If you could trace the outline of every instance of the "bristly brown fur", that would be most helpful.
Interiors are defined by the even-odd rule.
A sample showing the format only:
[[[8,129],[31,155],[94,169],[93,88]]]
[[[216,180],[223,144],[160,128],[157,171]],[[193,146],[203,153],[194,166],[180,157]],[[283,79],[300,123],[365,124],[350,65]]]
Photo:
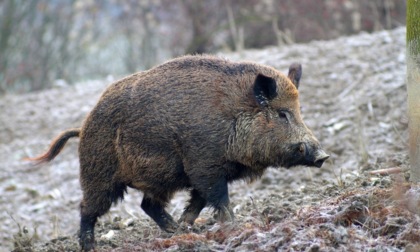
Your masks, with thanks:
[[[27,158],[24,160],[33,161],[37,164],[40,164],[48,162],[54,159],[61,151],[68,140],[70,138],[75,137],[79,137],[81,129],[69,129],[69,130],[62,132],[57,138],[53,140],[50,147],[47,152],[37,157],[31,158]]]

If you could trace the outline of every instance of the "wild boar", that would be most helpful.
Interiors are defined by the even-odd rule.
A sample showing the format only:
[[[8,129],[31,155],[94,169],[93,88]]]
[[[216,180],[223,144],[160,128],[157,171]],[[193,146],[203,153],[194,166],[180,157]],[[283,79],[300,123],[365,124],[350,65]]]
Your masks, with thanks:
[[[291,64],[288,77],[271,67],[253,63],[237,63],[211,56],[199,56],[184,56],[165,63],[150,70],[134,74],[116,82],[107,89],[80,128],[65,131],[53,142],[49,150],[43,155],[33,159],[39,162],[50,161],[59,153],[69,138],[79,136],[80,179],[83,196],[81,204],[80,243],[82,250],[91,250],[94,246],[94,226],[98,217],[106,213],[112,204],[123,198],[128,186],[144,192],[141,208],[165,231],[174,233],[178,225],[164,208],[177,190],[189,189],[191,198],[178,222],[193,224],[202,209],[207,205],[215,209],[218,221],[233,220],[233,212],[229,206],[228,183],[239,179],[252,180],[260,177],[268,167],[290,167],[299,165],[320,167],[329,156],[323,151],[320,144],[301,119],[297,90],[302,72],[301,64]]]

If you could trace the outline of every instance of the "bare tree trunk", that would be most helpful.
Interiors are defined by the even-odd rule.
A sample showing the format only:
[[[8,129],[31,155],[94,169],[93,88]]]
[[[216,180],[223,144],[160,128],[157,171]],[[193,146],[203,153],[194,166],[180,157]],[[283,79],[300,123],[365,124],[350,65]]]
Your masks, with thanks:
[[[420,1],[416,0],[408,0],[407,3],[407,81],[408,103],[409,125],[409,146],[411,170],[411,181],[420,182]]]
[[[13,20],[15,12],[15,1],[10,1],[5,3],[5,15],[2,17],[0,29],[1,34],[0,37],[0,55],[3,55],[0,58],[0,80],[2,80],[0,83],[0,93],[4,92],[7,88],[6,72],[8,65],[8,57],[7,53],[9,40],[11,36],[13,28]]]
[[[384,8],[385,28],[387,29],[391,29],[392,27],[392,21],[391,12],[394,6],[393,7],[394,3],[391,1],[393,0],[385,0],[383,4],[384,4]]]
[[[285,45],[289,45],[294,43],[294,41],[292,37],[290,29],[285,29],[285,31],[281,31],[278,25],[278,18],[276,15],[272,20],[272,24],[273,30],[275,34],[277,39],[277,43],[278,47],[281,47]]]
[[[379,8],[380,10],[380,4],[374,1],[368,1],[368,2],[370,6],[372,11],[373,20],[374,24],[373,27],[373,31],[378,31],[383,29],[383,27],[381,24],[381,18]]]
[[[182,2],[186,9],[187,10],[188,18],[190,18],[192,25],[192,39],[185,52],[187,54],[197,54],[208,53],[211,40],[213,33],[218,27],[209,28],[209,23],[211,18],[214,18],[209,14],[211,10],[206,7],[210,1],[183,0]]]
[[[229,3],[226,6],[229,25],[230,30],[232,38],[233,38],[234,46],[235,51],[242,52],[245,46],[244,45],[244,32],[243,27],[239,27],[239,30],[237,27],[232,8]]]

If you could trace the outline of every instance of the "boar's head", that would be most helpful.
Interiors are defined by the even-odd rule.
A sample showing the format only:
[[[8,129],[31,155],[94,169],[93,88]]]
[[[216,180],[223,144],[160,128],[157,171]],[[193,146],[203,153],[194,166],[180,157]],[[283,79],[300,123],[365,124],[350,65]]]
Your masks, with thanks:
[[[282,75],[277,72],[265,74],[258,74],[255,78],[252,89],[252,97],[254,104],[254,110],[241,113],[238,117],[236,123],[235,131],[229,142],[230,153],[241,163],[248,166],[258,168],[265,168],[269,166],[280,166],[288,168],[299,165],[321,167],[323,163],[329,156],[324,151],[318,141],[304,123],[301,117],[298,96],[298,90],[300,78],[302,74],[302,69],[300,64],[292,64],[289,69],[288,77]]]

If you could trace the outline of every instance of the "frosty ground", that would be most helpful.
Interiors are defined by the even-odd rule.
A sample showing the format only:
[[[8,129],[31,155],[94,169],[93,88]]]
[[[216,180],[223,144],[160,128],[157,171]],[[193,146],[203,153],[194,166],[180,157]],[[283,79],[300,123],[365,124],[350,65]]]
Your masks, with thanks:
[[[405,27],[393,30],[341,38],[331,41],[318,41],[279,48],[269,48],[220,55],[236,61],[245,60],[270,65],[285,73],[291,62],[300,62],[304,66],[300,92],[303,119],[331,156],[329,161],[320,169],[298,167],[293,169],[269,168],[261,179],[251,184],[240,182],[230,184],[230,195],[236,218],[234,223],[219,224],[213,220],[211,210],[204,210],[193,227],[184,226],[172,236],[161,231],[139,208],[143,193],[130,189],[125,200],[100,219],[96,229],[97,248],[101,251],[141,251],[156,250],[166,251],[189,250],[209,251],[248,250],[273,251],[277,250],[294,251],[398,251],[419,249],[420,231],[419,205],[414,196],[420,189],[408,182],[407,130],[405,72]],[[84,82],[73,86],[59,85],[52,89],[23,95],[7,95],[0,98],[0,156],[1,160],[0,179],[0,250],[33,251],[78,251],[77,236],[79,220],[78,210],[81,194],[78,178],[77,140],[69,141],[62,153],[49,165],[34,167],[21,159],[44,152],[53,138],[63,130],[80,126],[84,118],[97,101],[101,93],[112,81],[111,77],[106,80]],[[185,192],[179,192],[168,207],[168,211],[177,219],[182,212],[187,196]],[[403,172],[391,175],[370,175],[371,170],[399,167]]]

